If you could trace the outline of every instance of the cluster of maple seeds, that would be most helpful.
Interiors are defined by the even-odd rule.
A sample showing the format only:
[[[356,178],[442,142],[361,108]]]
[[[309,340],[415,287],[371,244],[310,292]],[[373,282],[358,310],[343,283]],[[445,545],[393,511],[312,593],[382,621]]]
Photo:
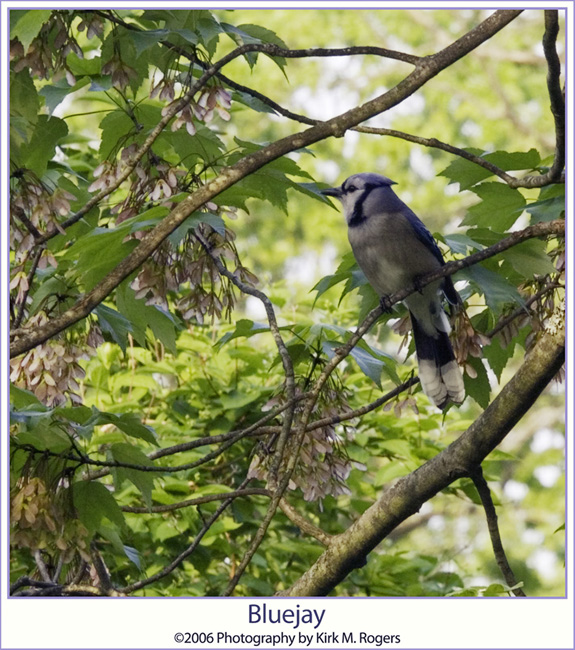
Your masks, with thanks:
[[[349,458],[342,444],[344,437],[351,441],[353,437],[353,429],[345,426],[340,434],[336,429],[336,425],[330,422],[306,431],[300,448],[299,456],[288,485],[289,490],[301,489],[305,501],[320,501],[329,495],[336,497],[343,494],[351,494],[346,482],[353,467],[364,470],[365,466]],[[312,414],[315,420],[331,419],[335,421],[342,412],[350,411],[344,391],[329,388],[322,392],[322,397],[314,407]],[[259,453],[255,455],[247,476],[268,482],[273,455],[262,446]],[[291,436],[287,442],[281,466],[285,469],[291,454],[295,453],[296,436]],[[268,410],[285,402],[283,394],[270,399],[263,409]],[[297,406],[295,411],[302,412],[303,406]]]
[[[14,68],[15,73],[27,67],[32,75],[40,79],[46,79],[50,77],[57,82],[60,76],[65,76],[70,86],[75,85],[76,80],[67,63],[67,56],[72,52],[82,60],[83,52],[72,34],[70,22],[66,20],[66,12],[53,12],[50,18],[42,27],[39,33],[32,41],[26,51],[19,39],[12,39],[10,43],[10,61],[15,61]],[[94,13],[87,13],[78,26],[79,31],[87,30],[88,38],[103,34],[104,26],[102,19]]]
[[[77,552],[86,561],[90,561],[88,544],[89,534],[84,525],[76,518],[65,512],[59,505],[60,500],[54,498],[54,494],[49,491],[44,481],[39,477],[26,477],[21,479],[12,494],[10,519],[11,525],[11,543],[16,547],[59,552],[64,554],[63,560],[68,563]]]
[[[64,403],[68,396],[73,403],[81,403],[79,380],[83,379],[85,372],[79,364],[80,359],[90,359],[89,349],[75,344],[64,338],[56,338],[46,342],[34,348],[23,355],[10,360],[10,380],[15,386],[29,390],[43,403],[50,407],[56,406]],[[45,312],[38,312],[29,319],[28,326],[32,328],[40,328],[49,320]]]

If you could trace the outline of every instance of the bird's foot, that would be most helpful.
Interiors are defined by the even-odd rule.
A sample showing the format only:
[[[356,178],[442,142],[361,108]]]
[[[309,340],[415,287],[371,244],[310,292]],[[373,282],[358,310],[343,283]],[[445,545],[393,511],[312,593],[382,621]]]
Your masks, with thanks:
[[[423,294],[423,290],[426,286],[423,282],[423,277],[418,275],[417,277],[416,275],[413,281],[414,288],[421,294]]]
[[[383,313],[390,313],[392,310],[392,304],[388,295],[384,295],[380,297],[380,305],[382,309]]]

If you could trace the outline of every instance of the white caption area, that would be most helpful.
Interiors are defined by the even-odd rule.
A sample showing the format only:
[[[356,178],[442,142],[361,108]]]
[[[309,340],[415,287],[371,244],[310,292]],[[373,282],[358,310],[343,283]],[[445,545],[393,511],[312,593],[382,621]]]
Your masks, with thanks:
[[[25,598],[3,601],[2,647],[15,648],[252,648],[394,648],[557,648],[573,648],[573,606],[569,599],[549,599],[545,600],[510,598],[498,599],[252,599],[34,599]],[[317,619],[313,613],[313,622],[296,624],[294,617],[289,623],[249,623],[250,606],[265,604],[275,620],[278,611],[310,610],[323,619],[316,629]],[[199,643],[202,634],[211,636],[211,642]],[[385,635],[395,638],[386,643]],[[247,642],[241,643],[241,634]]]

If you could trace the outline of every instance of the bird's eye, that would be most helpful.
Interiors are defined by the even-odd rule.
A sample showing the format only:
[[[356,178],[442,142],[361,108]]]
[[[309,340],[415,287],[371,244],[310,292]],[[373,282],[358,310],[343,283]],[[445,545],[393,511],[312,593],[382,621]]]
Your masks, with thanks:
[[[347,192],[354,192],[358,189],[353,185],[352,185],[347,188]]]

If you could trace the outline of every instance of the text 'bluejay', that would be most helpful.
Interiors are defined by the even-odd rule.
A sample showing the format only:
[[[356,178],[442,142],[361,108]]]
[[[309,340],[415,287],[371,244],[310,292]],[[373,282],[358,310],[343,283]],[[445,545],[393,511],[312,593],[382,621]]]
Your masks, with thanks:
[[[374,173],[359,173],[347,178],[341,187],[322,190],[322,194],[340,199],[348,226],[348,237],[357,262],[373,288],[382,298],[417,283],[418,278],[444,265],[442,253],[428,230],[408,206],[400,200],[391,188],[394,181]],[[437,407],[444,409],[450,401],[459,404],[465,399],[463,379],[449,339],[450,323],[442,305],[443,294],[453,306],[460,304],[461,300],[450,277],[445,277],[408,296],[405,301],[410,313],[421,384],[424,392]]]

